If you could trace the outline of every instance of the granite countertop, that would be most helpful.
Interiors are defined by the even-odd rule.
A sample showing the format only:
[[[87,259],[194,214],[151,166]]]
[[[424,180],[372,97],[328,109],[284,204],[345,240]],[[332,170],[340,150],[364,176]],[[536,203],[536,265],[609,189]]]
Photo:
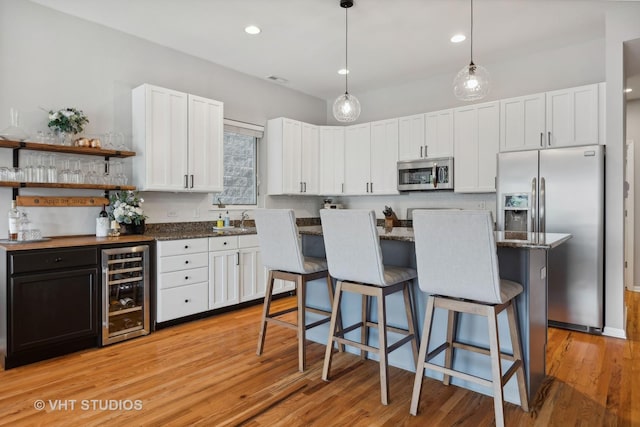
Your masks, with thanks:
[[[571,234],[551,233],[530,233],[508,232],[496,232],[495,235],[497,247],[528,248],[550,249],[558,246],[571,238]],[[385,240],[396,240],[410,242],[414,242],[414,233],[413,228],[405,227],[395,227],[388,229],[381,227],[377,227],[380,239]],[[303,226],[298,227],[300,234],[322,236],[322,226]]]
[[[247,227],[243,229],[238,227],[230,229],[216,230],[212,229],[214,228],[197,230],[180,230],[178,229],[162,231],[154,231],[146,232],[144,236],[149,236],[159,241],[184,239],[203,238],[225,236],[247,235],[256,234],[256,227]]]
[[[0,243],[0,249],[7,252],[38,249],[50,249],[68,247],[102,245],[129,243],[137,243],[155,240],[152,236],[142,235],[123,235],[116,237],[97,237],[93,235],[84,235],[82,236],[64,236],[48,238],[41,241],[10,243]]]

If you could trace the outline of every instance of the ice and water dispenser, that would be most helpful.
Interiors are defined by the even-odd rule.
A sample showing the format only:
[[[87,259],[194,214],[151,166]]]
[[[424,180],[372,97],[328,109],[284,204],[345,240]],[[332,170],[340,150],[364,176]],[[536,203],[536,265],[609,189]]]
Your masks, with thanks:
[[[510,231],[527,232],[534,231],[530,228],[531,220],[531,214],[530,193],[512,193],[510,194],[504,194],[503,204],[504,226],[504,231]]]

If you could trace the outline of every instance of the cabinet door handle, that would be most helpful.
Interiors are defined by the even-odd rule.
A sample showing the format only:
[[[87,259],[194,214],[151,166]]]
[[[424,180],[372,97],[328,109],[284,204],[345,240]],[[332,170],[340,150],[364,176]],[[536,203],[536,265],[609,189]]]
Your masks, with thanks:
[[[191,183],[190,188],[194,188],[194,175],[190,175],[190,177]]]
[[[189,280],[189,276],[185,276],[185,280]]]
[[[540,134],[540,147],[543,147],[543,141],[544,135],[543,137],[544,133],[542,131]]]
[[[428,157],[428,145],[423,146],[425,147],[424,152],[424,156],[425,158]]]
[[[373,193],[373,184],[371,181],[370,186],[370,192]]]
[[[184,177],[184,188],[188,188],[188,175],[185,174]]]
[[[551,133],[549,130],[548,135],[548,146],[549,146],[553,145],[551,143]]]
[[[189,247],[190,246],[186,245],[185,244],[184,249],[188,249]]]
[[[224,240],[223,245],[227,245],[227,242],[225,241]]]
[[[341,193],[344,193],[344,183],[341,183]]]
[[[367,181],[366,186],[366,193],[369,193],[369,184]]]
[[[187,260],[186,259],[185,264],[189,264],[189,260]]]
[[[236,255],[236,265],[239,266],[239,252],[237,252]]]
[[[190,301],[190,299],[185,299],[184,301],[185,303],[189,303]]]
[[[54,260],[55,263],[61,262],[64,259],[61,257],[56,257]]]
[[[424,157],[423,156],[423,152],[424,146],[421,146],[420,149],[420,158]]]
[[[306,193],[307,192],[307,188],[306,184],[308,183],[304,182],[304,192]]]

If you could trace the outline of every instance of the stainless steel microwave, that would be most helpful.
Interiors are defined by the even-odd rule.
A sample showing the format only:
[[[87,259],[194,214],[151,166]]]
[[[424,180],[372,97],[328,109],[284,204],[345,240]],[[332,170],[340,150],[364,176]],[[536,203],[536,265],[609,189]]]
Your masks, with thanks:
[[[453,157],[424,159],[409,161],[400,161],[397,163],[398,183],[398,191],[405,191],[445,190],[453,190]]]

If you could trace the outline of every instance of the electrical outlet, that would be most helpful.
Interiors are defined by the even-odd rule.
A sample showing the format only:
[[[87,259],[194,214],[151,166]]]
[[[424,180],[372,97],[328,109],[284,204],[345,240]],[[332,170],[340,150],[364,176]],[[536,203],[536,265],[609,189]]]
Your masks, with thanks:
[[[178,215],[177,211],[173,210],[169,210],[168,212],[167,210],[167,217],[177,217]]]

